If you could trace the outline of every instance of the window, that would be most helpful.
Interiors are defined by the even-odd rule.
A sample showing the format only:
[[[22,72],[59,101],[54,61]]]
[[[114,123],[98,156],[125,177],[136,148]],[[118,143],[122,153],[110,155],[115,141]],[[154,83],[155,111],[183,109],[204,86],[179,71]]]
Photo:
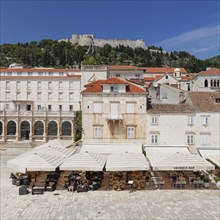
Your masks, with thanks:
[[[167,76],[166,74],[165,79],[168,79],[168,75]]]
[[[10,92],[6,92],[6,100],[10,100]]]
[[[218,79],[217,81],[217,87],[219,87],[220,85],[220,83]]]
[[[19,90],[20,88],[20,84],[19,80],[16,84],[16,89]]]
[[[19,100],[21,99],[21,94],[22,93],[18,92],[16,94],[16,99]]]
[[[69,105],[69,111],[73,111],[73,105]]]
[[[12,72],[8,72],[7,75],[10,76],[12,75]]]
[[[216,87],[216,80],[214,80],[214,87]]]
[[[211,87],[213,87],[213,81],[212,79],[210,85],[211,83]]]
[[[52,93],[48,93],[48,100],[52,100]]]
[[[201,121],[202,125],[208,125],[208,116],[201,116]]]
[[[52,105],[48,105],[48,111],[52,111]]]
[[[136,79],[137,78],[140,78],[140,74],[135,74]]]
[[[48,74],[49,76],[53,76],[53,72],[49,72]]]
[[[37,100],[41,100],[41,92],[38,92],[37,95]]]
[[[42,106],[41,105],[37,105],[37,111],[41,111],[42,110]]]
[[[135,103],[128,103],[126,104],[127,108],[127,113],[134,113],[135,109]]]
[[[32,76],[34,74],[32,72],[28,72],[28,76]]]
[[[127,127],[127,138],[130,139],[134,139],[135,137],[135,127]]]
[[[51,90],[52,88],[52,82],[48,82],[48,89]]]
[[[113,85],[115,86],[110,86],[110,90],[111,92],[115,92],[115,93],[119,92],[119,86],[117,85]]]
[[[22,73],[21,72],[17,72],[18,77],[19,76],[22,76]]]
[[[21,105],[20,104],[16,104],[16,108],[19,112],[21,108]]]
[[[200,137],[200,141],[202,145],[206,145],[210,144],[209,137],[211,135],[207,134],[201,134]]]
[[[94,129],[94,138],[101,138],[102,136],[101,130],[101,126],[95,126]]]
[[[27,99],[30,100],[31,98],[31,93],[29,91],[27,94]]]
[[[41,82],[37,82],[37,89],[41,89]]]
[[[62,82],[59,82],[59,89],[63,89],[63,85]]]
[[[73,81],[69,82],[69,89],[73,89],[73,82],[71,82]]]
[[[151,134],[151,144],[158,144],[158,134]]]
[[[9,90],[10,88],[10,82],[8,81],[6,81],[6,89]]]
[[[115,74],[116,77],[120,77],[122,75],[118,74]]]
[[[103,103],[101,102],[97,102],[93,104],[94,108],[94,113],[102,113],[102,107]]]
[[[59,105],[59,111],[62,111],[62,105]]]
[[[5,106],[5,109],[9,109],[9,105],[8,102]]]
[[[191,116],[187,116],[187,125],[193,125],[193,117]]]
[[[27,111],[31,111],[31,105],[26,105],[26,109]]]
[[[167,99],[167,93],[162,93],[162,99]]]
[[[30,89],[31,87],[31,82],[28,81],[27,84],[27,89]]]
[[[58,95],[58,99],[61,100],[62,100],[63,96],[63,93],[59,93]]]
[[[186,143],[189,144],[194,144],[194,135],[193,134],[189,134],[187,135],[186,136]]]
[[[59,72],[59,76],[63,76],[65,74],[63,72]]]
[[[70,92],[69,95],[69,101],[73,101],[73,92]]]
[[[152,116],[151,119],[151,124],[153,125],[157,125],[159,123],[159,119],[158,116]]]
[[[208,87],[208,81],[207,78],[204,82],[204,87]]]

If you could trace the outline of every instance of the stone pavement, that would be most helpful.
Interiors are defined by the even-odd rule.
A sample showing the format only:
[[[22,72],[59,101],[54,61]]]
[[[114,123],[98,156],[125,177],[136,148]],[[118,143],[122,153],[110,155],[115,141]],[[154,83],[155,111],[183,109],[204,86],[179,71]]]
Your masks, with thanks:
[[[33,219],[49,219],[53,220],[80,219],[85,219],[89,220],[96,219],[145,219],[143,220],[152,219],[183,219],[192,220],[197,219],[212,220],[220,218],[220,190],[207,190],[203,189],[197,190],[154,190],[136,191],[132,193],[128,191],[91,191],[87,193],[73,193],[65,191],[46,192],[42,195],[31,195],[31,194],[20,196],[18,194],[18,187],[11,184],[11,179],[9,179],[10,170],[6,166],[6,161],[28,150],[28,148],[1,148],[1,199],[0,220],[15,220],[22,219],[26,220]]]

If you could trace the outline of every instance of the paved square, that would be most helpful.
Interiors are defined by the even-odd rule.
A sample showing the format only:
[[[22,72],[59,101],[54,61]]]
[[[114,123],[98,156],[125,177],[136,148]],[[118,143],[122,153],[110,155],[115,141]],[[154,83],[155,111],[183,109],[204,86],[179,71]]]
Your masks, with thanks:
[[[58,190],[54,192],[46,192],[42,195],[18,195],[18,187],[11,184],[10,171],[6,166],[6,161],[28,150],[28,148],[8,148],[0,147],[1,157],[1,201],[0,220],[13,220],[22,219],[26,220],[33,219],[51,219],[55,220],[78,219],[85,219],[89,220],[96,219],[145,219],[189,219],[187,220],[202,219],[209,220],[220,219],[220,191],[218,190],[154,190],[136,191],[132,193],[128,191],[90,191],[86,193],[74,193]]]

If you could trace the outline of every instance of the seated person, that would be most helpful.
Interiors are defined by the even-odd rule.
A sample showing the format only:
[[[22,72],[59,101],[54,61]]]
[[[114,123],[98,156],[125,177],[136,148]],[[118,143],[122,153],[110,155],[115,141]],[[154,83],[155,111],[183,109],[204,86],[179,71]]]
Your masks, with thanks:
[[[171,175],[171,179],[172,183],[174,183],[175,185],[177,178],[177,177],[175,173],[172,177]]]

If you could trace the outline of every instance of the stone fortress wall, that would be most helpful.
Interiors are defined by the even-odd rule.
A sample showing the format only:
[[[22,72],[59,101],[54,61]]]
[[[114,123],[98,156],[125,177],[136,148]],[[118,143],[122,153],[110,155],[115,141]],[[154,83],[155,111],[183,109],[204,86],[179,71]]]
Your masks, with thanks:
[[[122,39],[123,40],[115,39],[108,40],[102,39],[96,39],[94,35],[90,34],[79,35],[77,34],[73,34],[71,39],[62,39],[58,41],[64,41],[68,42],[69,41],[73,44],[77,44],[81,46],[95,46],[102,47],[106,44],[108,44],[112,46],[112,47],[116,47],[120,45],[127,46],[128,46],[134,49],[135,48],[140,47],[144,49],[147,49],[147,47],[143,39],[134,40]]]

